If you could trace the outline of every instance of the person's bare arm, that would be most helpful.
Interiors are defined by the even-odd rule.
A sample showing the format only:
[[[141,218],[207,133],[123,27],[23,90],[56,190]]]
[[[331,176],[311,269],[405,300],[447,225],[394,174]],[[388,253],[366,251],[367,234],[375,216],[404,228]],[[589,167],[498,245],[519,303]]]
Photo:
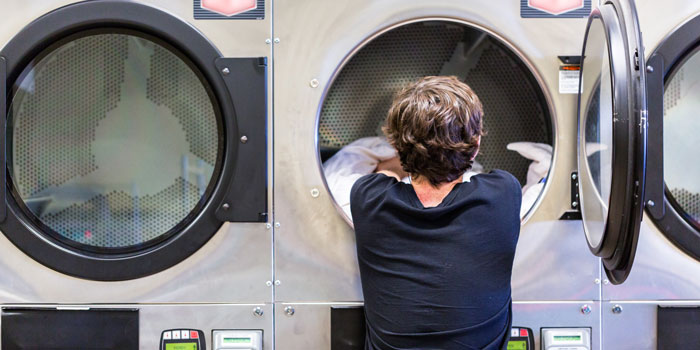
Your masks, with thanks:
[[[377,166],[375,172],[383,174],[387,176],[394,177],[399,181],[409,175],[403,169],[401,165],[400,161],[398,157],[394,157],[387,160],[380,162]]]

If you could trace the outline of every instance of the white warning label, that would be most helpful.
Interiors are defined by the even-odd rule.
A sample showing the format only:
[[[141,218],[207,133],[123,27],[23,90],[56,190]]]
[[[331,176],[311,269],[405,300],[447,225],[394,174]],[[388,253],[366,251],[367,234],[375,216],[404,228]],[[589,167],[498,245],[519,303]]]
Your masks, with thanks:
[[[577,94],[579,88],[580,66],[572,66],[561,66],[559,72],[559,94]]]

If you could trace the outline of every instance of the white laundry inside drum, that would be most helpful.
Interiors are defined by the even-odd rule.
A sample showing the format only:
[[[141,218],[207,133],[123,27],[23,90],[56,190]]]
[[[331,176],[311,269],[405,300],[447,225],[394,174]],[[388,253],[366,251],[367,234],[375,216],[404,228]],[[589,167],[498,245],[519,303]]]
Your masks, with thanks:
[[[521,216],[526,216],[543,190],[552,156],[553,133],[551,115],[543,92],[533,74],[519,56],[493,36],[480,30],[460,23],[445,21],[425,21],[400,26],[388,31],[367,43],[351,57],[337,74],[325,97],[318,121],[318,146],[328,187],[343,215],[349,220],[349,189],[357,178],[373,171],[376,166],[367,161],[367,157],[375,157],[377,162],[396,151],[376,142],[370,142],[359,158],[346,155],[356,151],[358,140],[369,137],[382,137],[381,130],[394,95],[407,84],[424,76],[443,75],[454,75],[469,85],[479,97],[484,107],[484,127],[488,134],[482,138],[481,148],[476,160],[485,173],[493,169],[504,169],[516,176],[524,187],[524,202]],[[345,153],[345,166],[333,155]],[[340,150],[351,144],[350,152]],[[360,166],[358,171],[357,162],[365,162]]]
[[[68,244],[84,250],[100,252],[133,250],[166,238],[191,219],[202,206],[211,190],[219,155],[220,134],[215,105],[206,84],[192,64],[163,43],[128,33],[95,33],[64,41],[47,50],[34,61],[20,77],[15,85],[9,121],[11,179],[15,198],[41,230]]]
[[[673,72],[671,79],[667,81],[664,97],[664,116],[663,139],[664,179],[671,198],[672,204],[682,213],[684,217],[697,227],[700,227],[700,162],[696,161],[695,153],[700,147],[700,139],[697,135],[700,131],[700,119],[697,114],[700,109],[700,51],[695,51]]]

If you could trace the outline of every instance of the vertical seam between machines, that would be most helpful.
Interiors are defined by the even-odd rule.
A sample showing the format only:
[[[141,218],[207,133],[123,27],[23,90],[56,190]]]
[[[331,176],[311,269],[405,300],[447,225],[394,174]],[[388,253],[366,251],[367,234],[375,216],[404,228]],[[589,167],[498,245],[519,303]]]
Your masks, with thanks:
[[[269,209],[271,213],[270,219],[271,251],[271,262],[272,290],[271,299],[272,310],[271,327],[272,333],[271,337],[272,349],[276,349],[276,286],[275,281],[277,280],[276,271],[275,238],[276,230],[275,225],[276,219],[275,204],[275,110],[275,44],[274,40],[275,36],[275,4],[274,0],[270,0],[270,58],[269,62],[270,99],[270,114],[268,117],[269,122],[270,138],[269,144],[270,146],[269,154],[270,174],[270,193],[271,201]]]

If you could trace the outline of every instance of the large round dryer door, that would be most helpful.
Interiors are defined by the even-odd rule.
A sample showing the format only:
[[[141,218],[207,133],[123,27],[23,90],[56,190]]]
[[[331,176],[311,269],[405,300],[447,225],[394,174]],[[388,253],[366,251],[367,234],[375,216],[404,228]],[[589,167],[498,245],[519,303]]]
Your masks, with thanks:
[[[630,271],[634,256],[641,219],[646,151],[646,103],[644,84],[643,57],[641,39],[636,18],[636,12],[631,2],[606,1],[600,8],[593,11],[589,19],[583,48],[578,118],[579,122],[578,145],[579,193],[585,234],[592,252],[602,258],[607,275],[612,283],[623,283]]]
[[[260,168],[237,142],[226,142],[228,136],[240,140],[236,110],[247,111],[238,118],[261,120],[263,135],[265,124],[264,73],[255,72],[258,60],[228,61],[200,34],[187,24],[159,10],[135,3],[119,1],[92,1],[67,6],[44,16],[19,33],[1,52],[7,66],[7,116],[5,149],[7,170],[7,217],[1,227],[4,234],[30,256],[53,269],[79,277],[98,280],[123,280],[149,275],[178,263],[196,251],[218,231],[224,221],[236,221],[221,212],[236,212],[238,201],[249,203],[259,201],[267,195],[252,188],[232,199],[235,179],[250,181],[238,170]],[[246,78],[246,71],[264,80],[248,81],[247,89],[261,96],[236,98],[234,79]],[[216,66],[226,64],[226,73]],[[257,221],[264,208],[251,221]]]
[[[54,238],[79,249],[100,253],[137,251],[167,239],[192,220],[210,197],[219,166],[221,134],[217,116],[218,105],[209,93],[210,88],[191,64],[166,45],[134,33],[101,30],[81,32],[45,50],[30,63],[14,85],[8,117],[8,165],[14,196],[35,225]]]
[[[650,118],[650,146],[646,204],[647,211],[660,230],[678,247],[700,261],[700,164],[695,160],[700,141],[697,135],[700,131],[700,120],[697,116],[697,111],[700,106],[700,96],[697,87],[700,82],[700,16],[696,16],[673,31],[650,56],[648,64],[650,72],[648,76],[649,108],[650,114],[656,118]]]

